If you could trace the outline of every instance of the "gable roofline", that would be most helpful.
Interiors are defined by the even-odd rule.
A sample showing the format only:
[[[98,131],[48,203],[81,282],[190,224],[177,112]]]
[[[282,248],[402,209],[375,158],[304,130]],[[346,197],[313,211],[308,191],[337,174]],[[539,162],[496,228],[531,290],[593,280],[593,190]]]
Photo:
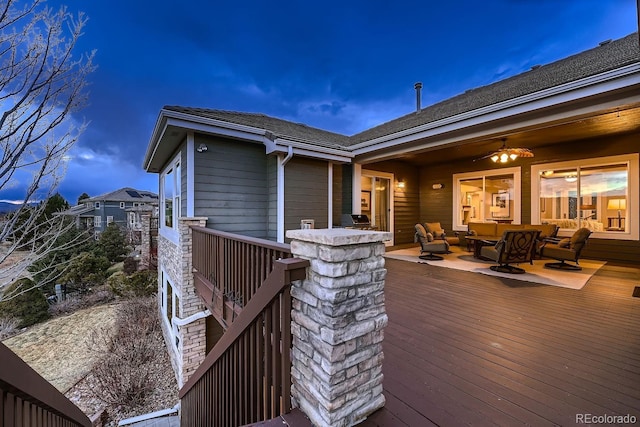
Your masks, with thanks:
[[[164,107],[161,111],[148,146],[143,166],[149,172],[158,172],[170,155],[174,153],[180,141],[170,138],[169,133],[193,131],[225,136],[265,144],[267,154],[278,152],[287,153],[290,146],[296,154],[350,163],[354,157],[371,159],[376,156],[375,151],[388,149],[421,139],[475,125],[569,102],[576,102],[581,99],[640,84],[640,51],[637,32],[615,41],[603,43],[596,47],[485,86],[479,87],[351,136],[347,136],[260,114],[171,106]],[[166,147],[161,147],[161,141],[170,141]]]
[[[363,155],[370,161],[375,157],[366,155],[378,150],[391,148],[407,142],[446,134],[454,130],[458,131],[478,125],[518,115],[519,126],[536,124],[525,122],[521,115],[562,104],[577,102],[586,98],[624,89],[633,86],[640,86],[640,62],[583,79],[504,101],[448,117],[357,144],[350,147],[357,156]],[[576,116],[578,112],[573,110],[566,113],[568,117]],[[593,103],[596,110],[607,107]],[[637,102],[637,96],[631,97],[628,102]],[[443,145],[452,141],[442,140],[437,145]],[[548,122],[551,117],[545,116],[542,122]],[[579,111],[583,114],[596,111]],[[556,117],[558,121],[563,117]]]
[[[158,202],[158,195],[150,191],[143,190],[139,190],[129,187],[125,187],[114,191],[93,197],[83,199],[82,203],[91,202],[115,201],[122,202]],[[134,197],[127,193],[129,191],[139,193],[142,197],[141,198]],[[151,194],[151,197],[147,196]]]
[[[143,168],[149,172],[158,172],[165,162],[157,157],[165,158],[173,154],[188,131],[193,131],[247,141],[265,145],[267,154],[278,153],[288,153],[290,146],[294,154],[342,162],[350,162],[353,155],[338,142],[345,142],[349,137],[331,132],[256,113],[247,113],[174,106],[165,106],[160,112],[143,161]],[[314,140],[314,135],[322,139]],[[164,140],[167,146],[161,147]]]

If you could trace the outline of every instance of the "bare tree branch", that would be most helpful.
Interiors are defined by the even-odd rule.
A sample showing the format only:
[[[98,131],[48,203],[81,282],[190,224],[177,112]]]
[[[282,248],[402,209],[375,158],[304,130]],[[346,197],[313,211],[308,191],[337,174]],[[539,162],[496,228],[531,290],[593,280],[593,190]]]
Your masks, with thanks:
[[[77,242],[66,242],[62,248],[55,244],[71,225],[60,217],[50,217],[43,221],[43,213],[46,203],[34,203],[48,199],[55,191],[64,176],[69,151],[86,127],[86,123],[75,123],[72,116],[86,104],[87,98],[86,88],[88,75],[94,70],[93,60],[94,52],[76,57],[74,50],[87,22],[87,17],[81,13],[74,17],[63,7],[56,11],[45,6],[43,0],[26,1],[6,0],[0,3],[0,192],[13,188],[25,188],[19,209],[13,214],[0,222],[0,289],[26,274],[27,268],[54,251],[64,250]],[[19,253],[21,257],[10,256]]]

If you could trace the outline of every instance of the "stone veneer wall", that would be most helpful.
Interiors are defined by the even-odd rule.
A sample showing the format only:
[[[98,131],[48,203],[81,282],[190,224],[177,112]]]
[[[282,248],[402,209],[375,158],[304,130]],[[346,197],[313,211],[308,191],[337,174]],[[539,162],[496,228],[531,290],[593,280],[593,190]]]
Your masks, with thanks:
[[[206,309],[195,292],[191,256],[192,252],[191,225],[206,226],[206,218],[179,218],[179,241],[178,245],[160,234],[158,238],[158,268],[164,270],[168,276],[174,291],[179,297],[179,303],[177,307],[176,316],[183,319]],[[206,357],[206,320],[203,318],[178,328],[178,343],[177,347],[173,336],[165,321],[161,322],[164,337],[169,353],[172,365],[180,388]],[[162,302],[160,298],[163,284],[159,282],[158,302],[159,314],[162,319]]]
[[[140,262],[138,268],[141,270],[145,270],[150,267],[151,249],[151,213],[142,213],[141,216],[141,254]]]
[[[386,274],[383,256],[385,249],[383,241],[391,240],[391,233],[342,229],[291,230],[286,233],[291,240],[291,249],[294,256],[310,260],[306,279],[292,284],[292,403],[306,414],[314,425],[338,427],[355,425],[385,404],[382,392],[383,330],[387,323],[384,301],[384,281]]]

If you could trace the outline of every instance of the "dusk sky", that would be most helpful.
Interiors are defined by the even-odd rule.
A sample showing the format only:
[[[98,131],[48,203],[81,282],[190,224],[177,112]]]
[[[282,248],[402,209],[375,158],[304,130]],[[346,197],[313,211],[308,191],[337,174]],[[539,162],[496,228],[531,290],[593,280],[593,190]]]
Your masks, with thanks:
[[[97,49],[95,61],[98,68],[90,77],[90,104],[76,116],[90,121],[89,127],[74,148],[67,175],[59,191],[73,205],[83,191],[93,197],[126,186],[157,192],[157,175],[145,173],[141,165],[159,111],[165,104],[260,113],[348,135],[352,135],[415,110],[414,82],[423,81],[422,106],[427,106],[475,87],[482,86],[597,46],[606,39],[617,39],[637,31],[636,0],[529,0],[439,1],[327,0],[320,2],[299,1],[48,0],[49,6],[67,5],[70,12],[84,11],[90,19],[76,54]],[[9,191],[2,192],[0,199],[19,199]]]

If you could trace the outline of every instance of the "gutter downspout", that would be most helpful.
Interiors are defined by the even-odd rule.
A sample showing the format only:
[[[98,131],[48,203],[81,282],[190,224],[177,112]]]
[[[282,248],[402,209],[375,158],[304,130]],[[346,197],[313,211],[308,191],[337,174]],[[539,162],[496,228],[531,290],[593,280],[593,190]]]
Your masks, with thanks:
[[[284,169],[284,167],[293,156],[293,148],[290,144],[288,147],[288,152],[286,157],[282,160],[281,165]]]
[[[283,158],[278,155],[277,176],[277,191],[276,200],[277,210],[276,241],[283,244],[285,240],[284,232],[285,224],[284,212],[285,204],[285,165],[293,158],[293,147],[289,144],[287,155]]]
[[[181,327],[211,315],[211,312],[207,309],[205,310],[194,314],[185,318],[181,318],[175,317],[172,318],[172,322],[175,326],[179,326]]]

